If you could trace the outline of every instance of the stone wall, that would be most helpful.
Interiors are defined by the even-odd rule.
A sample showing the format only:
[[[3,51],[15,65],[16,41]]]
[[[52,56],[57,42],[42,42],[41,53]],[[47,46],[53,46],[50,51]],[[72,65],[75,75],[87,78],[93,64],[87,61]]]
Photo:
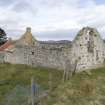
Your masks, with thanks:
[[[14,49],[12,52],[8,52],[7,50],[5,57],[5,62],[8,62],[18,64],[25,64],[35,66],[40,66],[54,68],[61,69],[65,69],[66,63],[67,60],[72,66],[70,69],[75,66],[75,62],[77,62],[77,68],[76,66],[77,71],[83,70],[90,69],[98,67],[104,66],[105,60],[105,44],[101,38],[97,30],[96,30],[92,28],[86,27],[81,30],[80,31],[77,35],[73,41],[65,44],[60,44],[57,42],[56,44],[47,42],[46,43],[38,42],[37,40],[36,44],[32,45],[20,45],[18,44],[14,45]]]
[[[0,63],[4,63],[5,59],[4,60],[5,56],[5,53],[2,51],[0,51]]]
[[[64,64],[66,59],[70,58],[71,57],[67,55],[67,52],[71,50],[68,50],[71,48],[61,48],[63,47],[58,48],[49,46],[49,47],[47,46],[46,48],[46,44],[44,47],[44,45],[36,46],[21,46],[17,45],[19,46],[15,46],[15,48],[13,52],[6,52],[5,61],[8,62],[18,64],[25,64],[35,66],[40,66],[53,68],[64,69]]]
[[[97,30],[96,30],[92,28],[91,28],[88,27],[84,28],[80,31],[76,37],[73,42],[73,47],[72,52],[74,55],[73,59],[79,59],[78,66],[77,68],[80,70],[86,69],[90,69],[96,67],[103,66],[104,61],[105,57],[105,45],[103,41],[100,36],[100,35]]]

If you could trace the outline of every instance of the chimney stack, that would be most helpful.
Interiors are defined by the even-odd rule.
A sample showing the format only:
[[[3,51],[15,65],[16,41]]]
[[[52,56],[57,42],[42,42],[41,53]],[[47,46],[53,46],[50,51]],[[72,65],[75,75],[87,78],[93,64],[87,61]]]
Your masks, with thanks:
[[[31,28],[29,27],[26,28],[26,33],[29,32],[27,33],[31,33]]]

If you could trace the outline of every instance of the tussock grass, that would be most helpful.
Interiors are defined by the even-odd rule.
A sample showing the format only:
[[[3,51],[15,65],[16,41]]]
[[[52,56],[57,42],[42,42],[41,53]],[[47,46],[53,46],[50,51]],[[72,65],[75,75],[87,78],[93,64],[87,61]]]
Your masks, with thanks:
[[[74,76],[68,81],[59,85],[59,87],[53,92],[52,93],[49,99],[48,100],[48,105],[105,105],[105,68],[100,68],[98,69],[91,70],[88,72],[90,72],[89,74],[87,72],[83,72],[79,73]],[[88,75],[90,74],[92,75]]]

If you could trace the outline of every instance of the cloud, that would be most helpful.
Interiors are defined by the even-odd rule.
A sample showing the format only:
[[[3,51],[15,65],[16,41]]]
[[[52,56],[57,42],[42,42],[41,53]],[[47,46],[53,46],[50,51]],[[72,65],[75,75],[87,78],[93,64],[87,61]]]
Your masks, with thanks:
[[[103,37],[105,37],[104,35],[105,23],[104,25],[105,16],[104,12],[105,8],[105,4],[95,2],[97,1],[95,0],[71,0],[27,0],[0,0],[0,25],[6,30],[10,30],[6,32],[9,34],[8,35],[14,37],[12,38],[20,37],[20,36],[27,26],[33,27],[32,28],[32,30],[34,34],[39,34],[35,36],[40,40],[50,40],[55,39],[53,40],[64,39],[73,39],[75,36],[78,30],[85,26],[88,26],[95,27],[99,30]]]
[[[12,5],[10,4],[16,1],[13,0],[0,0],[0,6],[7,6]]]

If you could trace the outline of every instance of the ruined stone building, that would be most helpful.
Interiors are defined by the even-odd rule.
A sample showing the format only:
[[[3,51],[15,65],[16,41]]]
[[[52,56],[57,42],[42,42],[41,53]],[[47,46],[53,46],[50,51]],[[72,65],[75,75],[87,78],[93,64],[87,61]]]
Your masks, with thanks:
[[[76,66],[77,71],[90,69],[104,66],[105,62],[105,44],[103,40],[97,30],[93,28],[87,27],[85,27],[79,31],[77,35],[73,41],[38,41],[32,36],[31,29],[29,28],[27,28],[25,34],[19,39],[15,41],[12,41],[10,40],[1,47],[3,48],[0,48],[0,61],[3,62],[8,62],[14,64],[25,64],[35,66],[49,67],[51,68],[64,69],[67,61],[68,62],[69,62],[71,69],[77,60],[77,68]]]

